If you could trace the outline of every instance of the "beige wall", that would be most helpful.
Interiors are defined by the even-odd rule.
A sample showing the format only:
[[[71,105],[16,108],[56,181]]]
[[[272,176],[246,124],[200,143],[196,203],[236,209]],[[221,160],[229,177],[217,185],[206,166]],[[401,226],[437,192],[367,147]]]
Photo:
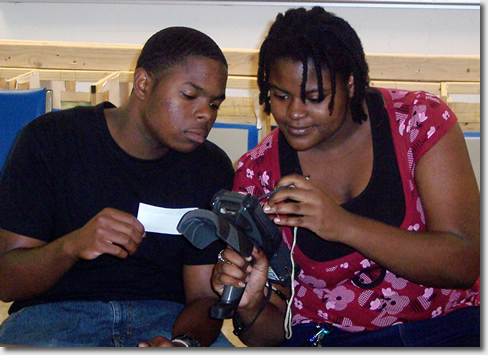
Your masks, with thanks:
[[[178,25],[194,27],[210,35],[222,48],[258,48],[269,25],[279,13],[291,7],[312,5],[312,2],[276,2],[194,1],[126,0],[56,1],[0,1],[0,39],[7,39],[136,44],[142,44],[155,32],[165,27]],[[425,4],[416,5],[386,4],[379,2],[372,4],[348,2],[313,2],[344,18],[355,28],[362,40],[366,53],[446,54],[480,55],[480,6],[452,5],[436,5],[436,0],[424,0]]]

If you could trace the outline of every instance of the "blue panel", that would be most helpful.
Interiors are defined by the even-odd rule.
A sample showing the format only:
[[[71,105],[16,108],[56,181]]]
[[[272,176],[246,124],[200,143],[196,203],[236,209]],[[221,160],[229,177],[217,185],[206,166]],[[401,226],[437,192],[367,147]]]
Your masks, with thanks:
[[[46,113],[46,88],[39,89],[17,90],[0,90],[0,171],[1,171],[16,138],[23,126],[42,114]]]
[[[480,138],[480,132],[464,132],[465,139],[466,137],[475,138]]]
[[[213,127],[218,128],[222,128],[243,129],[248,130],[248,150],[250,150],[255,147],[258,143],[258,138],[259,130],[258,130],[256,125],[248,124],[240,124],[228,123],[216,122]]]

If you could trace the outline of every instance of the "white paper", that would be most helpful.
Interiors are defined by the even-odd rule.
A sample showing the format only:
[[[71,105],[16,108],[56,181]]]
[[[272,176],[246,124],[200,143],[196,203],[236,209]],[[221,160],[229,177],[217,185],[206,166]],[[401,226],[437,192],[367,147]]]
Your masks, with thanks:
[[[198,208],[187,208],[175,209],[159,207],[142,203],[140,203],[137,218],[144,226],[146,232],[153,232],[165,234],[173,234],[177,235],[182,234],[177,231],[177,226],[183,215],[190,211],[197,209]]]

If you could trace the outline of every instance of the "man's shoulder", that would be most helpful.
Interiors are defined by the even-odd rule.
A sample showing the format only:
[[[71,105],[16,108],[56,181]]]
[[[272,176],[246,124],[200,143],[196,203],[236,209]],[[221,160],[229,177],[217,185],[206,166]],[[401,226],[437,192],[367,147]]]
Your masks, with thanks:
[[[232,165],[231,161],[227,153],[220,147],[214,143],[210,141],[206,140],[203,144],[202,143],[195,152],[199,159],[202,159],[212,161],[218,161]]]

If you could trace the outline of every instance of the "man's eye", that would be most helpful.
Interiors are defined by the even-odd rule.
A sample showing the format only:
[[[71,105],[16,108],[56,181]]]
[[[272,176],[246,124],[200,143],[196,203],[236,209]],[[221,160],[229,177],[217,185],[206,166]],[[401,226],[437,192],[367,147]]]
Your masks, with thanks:
[[[192,100],[196,98],[196,96],[192,95],[182,92],[181,94],[184,95],[182,96],[189,100]]]
[[[220,106],[220,104],[211,103],[210,105],[212,109],[217,110],[219,110]]]

